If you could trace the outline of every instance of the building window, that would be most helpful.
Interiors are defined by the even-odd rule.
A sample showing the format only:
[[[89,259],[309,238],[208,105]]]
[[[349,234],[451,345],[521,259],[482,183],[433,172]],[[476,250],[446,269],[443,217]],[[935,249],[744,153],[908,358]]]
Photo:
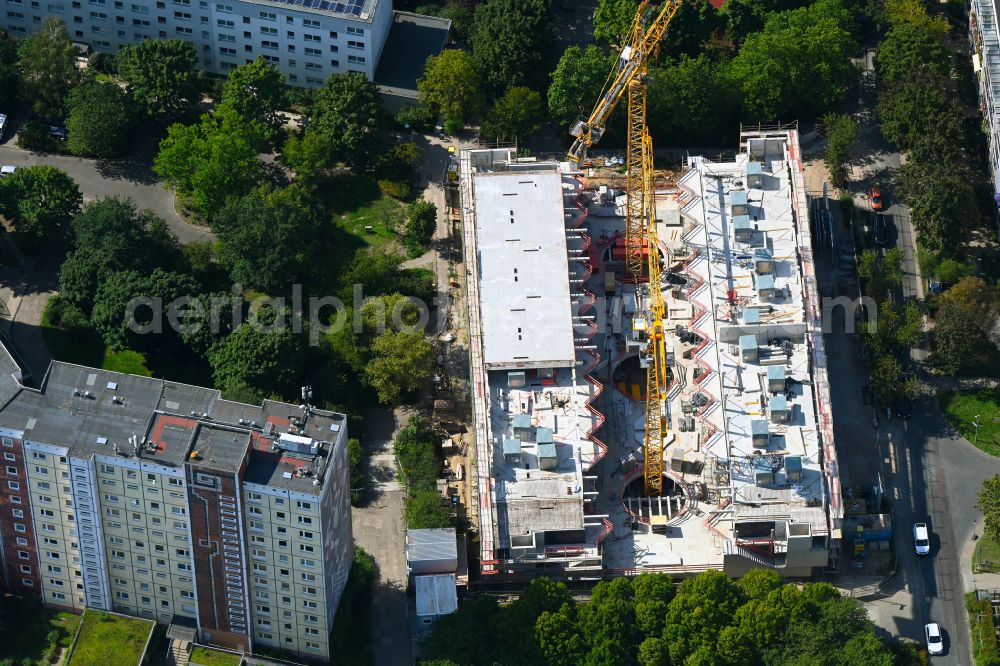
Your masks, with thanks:
[[[18,472],[16,467],[11,466],[7,466],[6,468],[6,472],[7,474],[12,476],[16,476]],[[10,14],[10,12],[8,12],[8,17]]]
[[[303,36],[304,41],[309,42],[315,42],[317,43],[321,41],[320,35],[308,34],[310,33],[304,33]]]
[[[9,453],[5,452],[4,455],[4,459],[8,461],[15,462],[16,462],[16,457],[13,453]]]
[[[303,19],[301,24],[305,27],[318,28],[320,27],[320,21],[312,19]]]
[[[16,532],[24,533],[26,532],[26,528],[24,524],[19,523],[15,523],[14,528]]]
[[[12,509],[12,514],[14,518],[23,518],[24,516],[23,510],[19,509]]]
[[[20,497],[18,496],[12,495],[11,497],[10,495],[10,500],[11,504],[17,505],[21,505],[22,501]]]
[[[235,24],[233,20],[217,19],[217,27],[227,28],[231,29],[235,27]]]
[[[14,491],[18,491],[20,490],[20,486],[19,482],[15,481],[8,481],[8,486],[10,490]]]
[[[364,64],[366,61],[365,57],[360,56],[348,55],[348,62],[352,64]]]
[[[276,21],[276,14],[271,12],[264,12],[259,12],[259,17],[261,20],[272,21]]]
[[[0,440],[1,441],[3,446],[9,448],[13,447],[13,441],[11,438],[7,437],[2,437]]]
[[[360,49],[364,49],[366,45],[362,42],[350,40],[346,43],[349,48]]]
[[[365,32],[364,29],[359,28],[351,26],[348,26],[346,29],[347,34],[354,35],[364,36]]]

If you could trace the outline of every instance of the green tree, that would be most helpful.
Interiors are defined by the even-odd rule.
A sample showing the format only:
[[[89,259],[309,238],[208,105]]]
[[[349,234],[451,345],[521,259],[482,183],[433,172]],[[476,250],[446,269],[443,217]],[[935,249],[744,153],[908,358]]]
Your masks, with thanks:
[[[866,294],[879,302],[886,301],[892,290],[900,286],[902,279],[902,272],[901,253],[898,248],[892,248],[886,252],[884,256],[873,250],[864,250],[858,259],[858,275],[864,281]]]
[[[876,358],[871,375],[871,389],[877,401],[884,406],[894,405],[901,398],[912,399],[916,397],[919,387],[915,376],[910,373],[905,373],[896,357],[892,355],[886,354]]]
[[[325,135],[313,132],[309,132],[302,135],[290,136],[283,145],[281,157],[283,162],[295,173],[296,182],[308,187],[315,187],[332,167],[336,165],[334,142]]]
[[[947,375],[953,375],[965,370],[987,367],[995,353],[995,348],[982,332],[979,321],[974,311],[967,309],[954,301],[944,300],[936,312],[933,336],[933,350],[930,360],[935,367]]]
[[[552,82],[548,89],[547,98],[549,113],[558,126],[568,128],[576,120],[589,114],[606,81],[614,60],[614,56],[595,45],[589,45],[584,48],[573,44],[564,51],[552,75]]]
[[[937,133],[943,135],[949,143],[962,144],[962,130],[958,119],[961,113],[957,101],[939,86],[917,81],[902,84],[881,98],[876,107],[882,134],[902,150],[910,150],[926,140],[929,133]]]
[[[108,274],[95,293],[91,321],[94,327],[102,336],[106,344],[115,350],[148,345],[142,344],[149,339],[132,326],[147,327],[165,313],[166,307],[176,298],[196,295],[200,287],[191,277],[156,268],[148,277],[134,271],[121,271]],[[160,320],[163,331],[170,330],[165,318]],[[159,299],[161,307],[146,299]],[[138,299],[142,300],[142,305],[136,305]],[[153,333],[160,333],[154,328]]]
[[[969,230],[978,226],[981,218],[976,203],[975,191],[966,173],[956,165],[918,160],[913,160],[904,165],[900,179],[900,191],[905,201],[909,204],[911,218],[920,236],[922,246],[944,257],[956,257],[961,255],[961,250]]]
[[[648,100],[648,123],[656,145],[689,145],[693,142],[712,145],[726,145],[738,132],[738,102],[733,83],[729,80],[726,63],[718,63],[703,54],[693,58],[683,55],[678,60],[654,69],[649,87]]]
[[[681,663],[701,647],[714,645],[719,632],[731,623],[740,603],[740,590],[733,581],[720,571],[710,570],[698,576],[683,581],[668,608],[663,636],[673,663]]]
[[[193,45],[181,39],[149,39],[134,45],[125,46],[119,51],[116,64],[119,74],[129,82],[129,88],[139,108],[151,122],[164,125],[181,120],[191,115],[201,102],[197,74],[197,54]]]
[[[709,0],[691,0],[680,4],[669,26],[667,38],[664,45],[663,55],[673,57],[684,55],[696,57],[704,50],[704,46],[712,37],[715,32],[723,27],[725,22]]]
[[[368,163],[379,142],[379,132],[388,122],[382,107],[381,96],[375,83],[369,80],[360,72],[352,71],[329,76],[323,87],[316,92],[312,110],[312,116],[306,134],[313,133],[320,134],[328,141],[335,158],[354,164]]]
[[[676,588],[670,576],[658,573],[636,577],[633,581],[633,588],[636,620],[640,630],[646,635],[658,635],[662,633],[670,601],[675,597]]]
[[[180,250],[179,243],[169,230],[166,222],[149,211],[137,211],[134,202],[128,199],[107,197],[90,203],[72,221],[73,243],[74,249],[59,268],[59,291],[62,296],[86,312],[90,311],[94,294],[106,275],[114,271],[133,270],[146,274],[156,267],[180,268],[177,261]]]
[[[356,438],[348,438],[348,455],[350,471],[349,475],[351,488],[352,492],[361,490],[365,480],[364,475],[365,454],[364,449],[360,441]]]
[[[881,81],[886,85],[892,86],[913,81],[921,81],[925,83],[936,83],[945,81],[949,76],[949,53],[941,35],[926,26],[918,26],[907,23],[892,28],[878,45],[874,62]]]
[[[427,419],[421,416],[411,416],[406,425],[397,433],[394,445],[394,449],[404,482],[408,489],[434,489],[440,466],[436,452],[437,438],[435,430]]]
[[[565,603],[555,612],[544,611],[535,623],[535,636],[546,664],[550,666],[577,666],[583,662],[584,655],[587,651],[586,639],[581,635],[576,623],[577,618],[575,606],[571,603]]]
[[[524,86],[516,86],[508,89],[502,97],[498,99],[489,115],[482,125],[480,133],[484,138],[504,142],[521,140],[533,134],[542,127],[544,120],[544,107],[541,94]]]
[[[439,492],[435,489],[422,489],[409,494],[405,500],[405,515],[408,529],[420,529],[443,528],[451,527],[452,523],[449,509],[443,504],[443,500]]]
[[[856,126],[852,117],[848,115],[831,113],[824,116],[822,122],[826,140],[825,159],[834,184],[839,187],[843,186],[846,181],[847,171],[847,163],[849,159],[851,150],[856,140]]]
[[[546,74],[552,66],[546,62],[549,47],[553,42],[549,0],[488,0],[476,8],[471,38],[473,58],[479,71],[483,76],[487,87],[493,95],[498,95],[507,88],[524,85],[539,89],[544,85]]]
[[[616,45],[622,45],[629,34],[641,0],[599,0],[594,16],[594,37],[599,40],[606,40]]]
[[[0,99],[12,100],[17,98],[19,77],[17,65],[18,57],[18,43],[8,37],[0,37]]]
[[[199,124],[189,126],[178,124],[172,125],[161,142],[153,167],[167,185],[173,187],[189,198],[193,209],[210,219],[219,211],[228,197],[245,195],[262,178],[262,167],[255,148],[263,141],[263,131],[259,123],[246,121],[229,108],[223,106],[216,109],[215,115],[203,115]]]
[[[578,613],[578,629],[587,639],[589,650],[583,662],[587,666],[625,666],[632,664],[642,638],[635,617],[634,594],[631,580],[627,578],[617,578],[609,582],[601,582],[593,589],[591,602],[581,608]]]
[[[640,644],[638,650],[638,662],[640,666],[669,666],[670,662],[668,649],[662,638],[655,636],[647,636]]]
[[[274,65],[259,58],[252,62],[239,66],[228,74],[222,89],[221,103],[235,111],[240,117],[249,122],[258,124],[263,128],[265,138],[269,141],[275,141],[280,135],[284,122],[278,111],[286,105],[285,78]]]
[[[991,478],[986,479],[977,495],[977,508],[984,514],[984,533],[994,541],[1000,541],[1000,475],[995,475]]]
[[[178,311],[178,319],[183,327],[179,332],[180,339],[195,354],[206,359],[213,347],[231,333],[242,320],[245,308],[245,303],[242,295],[230,292],[223,292],[199,294],[192,296],[185,309]],[[193,315],[185,318],[186,314]]]
[[[0,212],[29,243],[37,245],[56,236],[60,229],[79,211],[82,201],[82,196],[76,183],[68,174],[52,166],[33,166],[19,169],[0,180]]]
[[[135,109],[127,93],[115,83],[94,80],[76,87],[70,91],[67,101],[68,114],[66,122],[68,138],[67,147],[73,154],[86,157],[109,158],[122,155],[127,148],[135,120]]]
[[[231,399],[235,396],[245,400],[253,398],[257,400],[268,396],[293,397],[298,394],[299,381],[304,371],[306,352],[302,338],[286,327],[266,332],[249,322],[241,325],[212,349],[208,358],[213,371],[215,386]]]
[[[273,191],[259,187],[242,198],[230,198],[215,216],[213,225],[219,236],[217,255],[219,260],[229,271],[234,281],[267,293],[277,293],[297,281],[302,281],[316,271],[320,258],[322,229],[325,222],[322,206],[299,186]]]
[[[437,209],[435,205],[423,199],[419,199],[411,204],[408,209],[406,235],[415,243],[422,247],[428,246],[436,229],[437,215]]]
[[[814,118],[826,109],[836,106],[856,77],[857,71],[851,60],[859,48],[851,32],[851,16],[839,0],[818,0],[807,7],[771,14],[762,31],[749,35],[731,64],[730,73],[741,89],[745,114],[749,120],[772,123],[783,118]]]
[[[942,300],[952,302],[966,310],[972,313],[980,328],[985,334],[989,335],[996,324],[998,316],[995,291],[981,277],[969,276],[962,279],[947,290],[942,296]]]
[[[463,122],[467,116],[480,110],[484,104],[481,78],[469,53],[458,49],[447,49],[437,56],[430,56],[425,63],[424,75],[416,82],[421,101],[435,111],[442,114],[446,120]]]
[[[372,357],[365,367],[365,373],[368,384],[377,392],[380,401],[387,405],[395,405],[406,395],[416,392],[429,378],[433,365],[433,348],[420,331],[389,331],[377,337],[372,344]]]
[[[720,13],[720,18],[725,20],[729,32],[737,42],[741,42],[749,35],[762,30],[769,16],[774,13],[786,11],[806,6],[811,3],[806,0],[727,0]]]
[[[35,113],[57,118],[63,116],[66,97],[70,90],[80,79],[80,72],[76,65],[76,50],[64,25],[58,18],[50,16],[23,42],[18,50],[18,68],[20,75],[20,88],[23,99],[30,103]]]

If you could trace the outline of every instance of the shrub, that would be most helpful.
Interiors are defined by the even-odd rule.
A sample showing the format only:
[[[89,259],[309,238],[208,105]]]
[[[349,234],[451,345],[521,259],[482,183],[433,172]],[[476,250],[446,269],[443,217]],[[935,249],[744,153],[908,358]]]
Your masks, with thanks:
[[[117,71],[115,58],[111,54],[100,52],[94,52],[88,59],[88,68],[92,69],[100,73],[111,75],[116,73]]]
[[[378,180],[379,189],[388,196],[398,199],[406,199],[410,194],[410,187],[407,183],[400,181],[386,179]]]
[[[458,135],[465,126],[461,120],[449,119],[444,122],[443,129],[445,134],[453,136]]]
[[[27,150],[45,152],[54,152],[54,142],[50,137],[48,131],[48,127],[40,121],[36,120],[28,120],[21,128],[17,135],[17,146]]]

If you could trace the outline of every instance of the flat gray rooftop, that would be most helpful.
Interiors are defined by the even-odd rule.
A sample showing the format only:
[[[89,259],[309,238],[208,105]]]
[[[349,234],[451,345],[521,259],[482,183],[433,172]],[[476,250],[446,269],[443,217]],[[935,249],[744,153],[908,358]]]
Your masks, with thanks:
[[[317,494],[316,475],[325,471],[334,444],[347,423],[345,415],[314,409],[306,417],[297,405],[268,400],[258,406],[223,400],[217,390],[53,361],[39,390],[23,387],[16,381],[17,366],[0,344],[0,401],[0,426],[22,431],[27,441],[67,447],[74,456],[87,458],[95,454],[135,456],[130,439],[146,440],[139,454],[142,459],[170,466],[179,466],[187,462],[224,471],[236,471],[249,454],[246,481]],[[316,455],[272,450],[272,443],[284,432],[321,441]]]
[[[386,40],[375,77],[375,82],[396,92],[406,91],[416,95],[417,80],[423,76],[425,64],[429,57],[439,55],[446,44],[451,25],[451,20],[438,17],[395,11],[392,25]]]
[[[500,369],[566,367],[573,366],[576,360],[573,328],[561,173],[495,172],[478,174],[474,178],[476,248],[480,270],[480,300],[485,366],[487,370]]]

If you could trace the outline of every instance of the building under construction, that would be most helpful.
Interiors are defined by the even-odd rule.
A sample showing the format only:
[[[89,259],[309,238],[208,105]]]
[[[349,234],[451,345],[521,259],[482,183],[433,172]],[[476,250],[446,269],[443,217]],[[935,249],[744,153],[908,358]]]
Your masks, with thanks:
[[[713,567],[737,576],[753,566],[769,566],[790,577],[806,577],[837,561],[842,513],[808,212],[796,129],[742,131],[739,151],[730,162],[690,157],[674,188],[655,192],[657,244],[641,250],[659,254],[659,285],[625,270],[625,196],[614,189],[593,187],[569,163],[517,159],[513,150],[487,149],[462,151],[459,162],[470,329],[470,373],[475,432],[481,574],[514,581],[539,574],[581,580],[656,570],[683,576]],[[650,360],[646,312],[652,288],[661,290],[666,306],[668,385],[661,405],[667,426],[663,443],[662,494],[648,497],[644,481],[646,393],[645,372]]]

